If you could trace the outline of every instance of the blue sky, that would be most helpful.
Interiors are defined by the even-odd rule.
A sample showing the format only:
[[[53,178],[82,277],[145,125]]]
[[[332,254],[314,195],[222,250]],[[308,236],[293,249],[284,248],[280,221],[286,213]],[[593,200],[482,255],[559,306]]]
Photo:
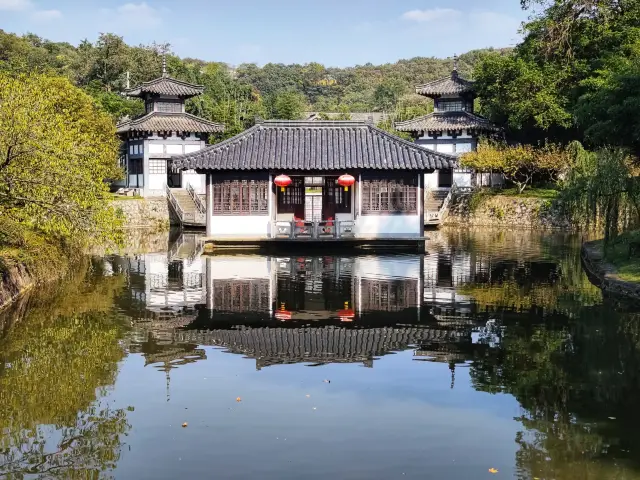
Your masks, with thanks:
[[[368,63],[379,64],[417,56],[447,57],[476,48],[512,46],[519,40],[518,30],[526,15],[520,8],[518,0],[229,0],[148,0],[144,1],[110,0],[0,0],[0,28],[15,33],[33,32],[48,39],[76,44],[83,39],[95,40],[99,32],[112,32],[123,36],[129,44],[170,42],[176,54],[212,61],[222,61],[235,65],[245,62],[305,63],[316,60],[328,66],[346,66]]]

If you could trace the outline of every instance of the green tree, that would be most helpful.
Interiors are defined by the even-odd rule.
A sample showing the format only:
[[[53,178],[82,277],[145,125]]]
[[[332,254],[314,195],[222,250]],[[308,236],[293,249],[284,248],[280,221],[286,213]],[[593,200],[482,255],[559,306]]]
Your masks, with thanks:
[[[373,96],[374,108],[379,111],[390,111],[395,108],[400,98],[406,90],[406,87],[403,83],[396,79],[386,79],[376,87]]]
[[[33,74],[13,76],[0,72],[0,188],[0,217],[9,218],[52,234],[79,240],[90,238],[114,239],[114,228],[119,223],[115,213],[109,204],[107,179],[118,178],[121,174],[117,161],[119,145],[111,118],[98,110],[91,98],[64,78]]]
[[[305,110],[306,104],[304,96],[297,92],[293,91],[282,91],[270,97],[268,103],[268,111],[270,118],[288,120],[299,120],[302,116]]]

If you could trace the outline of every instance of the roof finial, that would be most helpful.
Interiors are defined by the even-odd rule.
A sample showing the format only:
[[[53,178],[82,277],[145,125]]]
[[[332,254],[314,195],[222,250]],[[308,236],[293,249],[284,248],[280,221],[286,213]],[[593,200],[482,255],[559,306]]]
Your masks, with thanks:
[[[458,71],[458,62],[459,58],[458,58],[457,54],[454,54],[453,61],[453,71],[456,72]]]

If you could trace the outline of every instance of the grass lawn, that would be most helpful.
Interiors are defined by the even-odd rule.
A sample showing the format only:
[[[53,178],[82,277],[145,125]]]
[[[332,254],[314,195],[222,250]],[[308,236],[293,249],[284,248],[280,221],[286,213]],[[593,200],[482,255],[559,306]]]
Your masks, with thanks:
[[[640,283],[640,251],[629,257],[629,244],[633,242],[640,242],[640,230],[633,230],[635,231],[626,232],[621,235],[607,247],[605,254],[606,261],[616,267],[618,277],[622,280],[632,282],[636,282]],[[602,245],[602,241],[598,242]]]
[[[492,192],[495,195],[520,197],[529,198],[535,198],[551,200],[555,199],[560,191],[558,189],[545,187],[528,187],[522,193],[518,193],[518,189],[514,187],[513,188],[493,189]]]
[[[113,193],[110,194],[111,200],[139,200],[143,198],[139,196],[130,196],[120,195]]]

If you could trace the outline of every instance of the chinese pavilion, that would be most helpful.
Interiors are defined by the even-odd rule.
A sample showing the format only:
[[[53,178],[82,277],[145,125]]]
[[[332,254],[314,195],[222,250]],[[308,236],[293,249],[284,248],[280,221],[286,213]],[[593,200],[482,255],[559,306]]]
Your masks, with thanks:
[[[126,172],[124,187],[136,189],[141,196],[165,196],[167,189],[183,189],[191,186],[196,193],[205,193],[204,175],[200,175],[192,170],[181,171],[172,169],[169,163],[171,156],[192,153],[205,147],[209,134],[224,131],[224,125],[212,122],[185,112],[185,101],[203,93],[205,87],[187,83],[169,77],[166,71],[166,62],[164,58],[162,76],[125,92],[126,96],[142,98],[145,103],[145,114],[135,119],[126,119],[117,125],[117,132],[123,142],[123,151],[122,162]]]
[[[430,150],[456,155],[475,150],[477,146],[477,140],[480,135],[496,131],[497,127],[484,118],[474,113],[474,102],[476,95],[473,82],[461,77],[458,72],[456,58],[451,76],[416,86],[416,93],[434,99],[434,112],[411,120],[395,123],[395,128],[399,131],[410,132],[416,143]],[[425,188],[450,188],[454,182],[459,186],[472,186],[472,172],[462,169],[439,170],[425,177]]]

